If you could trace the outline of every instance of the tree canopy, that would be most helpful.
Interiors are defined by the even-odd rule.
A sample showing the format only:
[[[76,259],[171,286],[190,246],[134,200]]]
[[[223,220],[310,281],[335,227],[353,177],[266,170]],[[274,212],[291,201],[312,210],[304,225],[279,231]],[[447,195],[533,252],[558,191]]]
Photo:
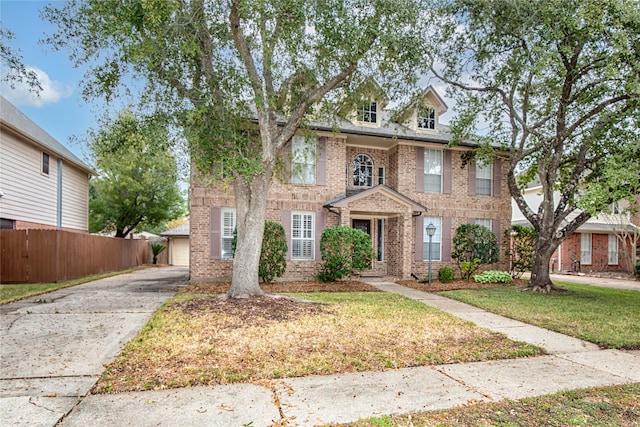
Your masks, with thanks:
[[[25,83],[31,91],[38,93],[42,90],[42,88],[35,72],[24,65],[22,56],[20,51],[11,48],[9,42],[15,38],[14,33],[0,22],[0,60],[3,70],[0,76],[0,83],[8,83],[13,90],[16,82]]]
[[[388,90],[406,87],[417,79],[414,66],[430,43],[424,35],[423,2],[416,0],[335,0],[317,1],[295,0],[230,0],[215,2],[200,0],[167,0],[145,1],[90,0],[66,2],[62,7],[49,7],[45,14],[60,30],[48,40],[56,46],[68,48],[75,62],[92,64],[84,90],[85,95],[112,97],[128,75],[146,82],[143,101],[173,111],[189,142],[193,163],[202,174],[232,181],[236,202],[238,239],[231,286],[228,295],[232,297],[262,295],[258,284],[258,265],[266,212],[266,196],[284,146],[308,119],[311,112],[335,111],[335,103],[359,98],[358,87],[371,75]]]
[[[432,70],[441,79],[451,84],[460,109],[460,115],[452,126],[458,140],[469,136],[472,129],[484,120],[489,131],[479,139],[484,145],[476,152],[479,158],[495,155],[506,157],[508,183],[511,195],[537,233],[532,272],[531,287],[550,290],[549,259],[559,243],[596,213],[618,199],[630,197],[638,187],[640,166],[638,152],[640,120],[640,4],[631,0],[572,0],[531,2],[527,0],[456,0],[445,3],[440,12],[443,31],[434,42],[437,52],[429,58]],[[542,185],[542,201],[538,207],[529,207],[521,191],[531,182]],[[623,167],[620,174],[607,174],[613,165]],[[588,209],[576,211],[581,206]]]
[[[175,159],[168,150],[169,142],[167,129],[162,123],[149,118],[139,119],[130,112],[125,110],[114,121],[95,133],[90,145],[98,173],[98,177],[90,182],[90,193],[89,212],[91,232],[115,231],[115,237],[125,237],[136,229],[145,226],[156,226],[168,220],[174,219],[183,214],[184,203],[177,184],[177,171]]]

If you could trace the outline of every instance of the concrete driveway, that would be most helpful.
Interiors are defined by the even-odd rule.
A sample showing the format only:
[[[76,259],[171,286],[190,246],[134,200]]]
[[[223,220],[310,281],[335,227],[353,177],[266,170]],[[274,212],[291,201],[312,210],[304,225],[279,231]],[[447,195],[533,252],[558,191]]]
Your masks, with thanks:
[[[104,365],[112,361],[125,344],[135,335],[157,309],[188,279],[188,268],[166,267],[162,268],[148,268],[64,289],[0,306],[0,426],[53,426],[78,403],[80,398],[86,395],[104,369]]]

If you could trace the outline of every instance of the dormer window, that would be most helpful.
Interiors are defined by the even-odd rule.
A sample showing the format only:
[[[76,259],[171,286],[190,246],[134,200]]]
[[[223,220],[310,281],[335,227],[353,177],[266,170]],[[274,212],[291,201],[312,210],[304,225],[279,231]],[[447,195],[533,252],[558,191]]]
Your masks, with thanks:
[[[418,129],[422,129],[435,130],[436,124],[436,118],[435,109],[431,107],[422,107],[418,109],[417,120],[417,125]]]
[[[377,123],[377,102],[369,102],[371,103],[366,103],[361,106],[358,110],[358,115],[357,117],[360,122],[369,123],[373,123],[373,124]]]

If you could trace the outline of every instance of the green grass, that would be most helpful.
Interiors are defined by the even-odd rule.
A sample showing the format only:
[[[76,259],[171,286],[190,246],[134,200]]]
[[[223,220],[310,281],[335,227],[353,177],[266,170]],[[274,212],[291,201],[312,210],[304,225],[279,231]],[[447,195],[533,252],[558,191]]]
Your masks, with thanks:
[[[16,284],[4,284],[0,285],[0,305],[5,304],[29,297],[38,295],[54,291],[60,289],[81,284],[92,281],[130,272],[137,269],[123,270],[85,277],[63,282],[53,283],[38,283]]]
[[[640,292],[636,291],[613,289],[586,285],[559,283],[563,288],[567,289],[567,293],[545,294],[519,290],[512,286],[477,290],[460,290],[444,292],[442,295],[479,307],[491,312],[578,338],[597,344],[605,348],[640,349]]]
[[[550,395],[526,398],[518,401],[509,400],[493,403],[485,403],[464,407],[408,415],[375,417],[347,425],[354,427],[400,427],[411,426],[415,427],[452,426],[510,426],[527,427],[550,426],[564,427],[577,426],[640,426],[640,383],[566,391]]]

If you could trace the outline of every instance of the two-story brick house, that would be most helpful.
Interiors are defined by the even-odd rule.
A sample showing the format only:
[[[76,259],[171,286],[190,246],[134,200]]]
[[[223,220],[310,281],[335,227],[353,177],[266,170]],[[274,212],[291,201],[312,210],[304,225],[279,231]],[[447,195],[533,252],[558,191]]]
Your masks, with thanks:
[[[429,240],[424,228],[431,222],[436,228],[431,249],[434,270],[443,265],[451,265],[451,241],[456,228],[463,223],[477,223],[487,226],[499,236],[511,219],[511,202],[500,159],[484,167],[471,162],[463,168],[463,155],[471,149],[471,145],[449,147],[450,136],[439,120],[448,108],[433,88],[429,86],[420,98],[393,114],[381,110],[387,100],[374,99],[328,126],[316,125],[312,139],[301,135],[293,138],[284,160],[291,171],[289,183],[274,179],[268,197],[267,219],[281,223],[285,229],[288,245],[286,278],[313,278],[321,263],[319,244],[322,231],[328,226],[343,225],[362,229],[370,235],[377,254],[368,275],[408,278],[412,273],[422,277],[427,272]],[[216,184],[209,186],[203,184],[196,170],[192,167],[190,248],[191,254],[191,279],[196,281],[229,279],[232,270],[231,243],[235,222],[233,189]]]

